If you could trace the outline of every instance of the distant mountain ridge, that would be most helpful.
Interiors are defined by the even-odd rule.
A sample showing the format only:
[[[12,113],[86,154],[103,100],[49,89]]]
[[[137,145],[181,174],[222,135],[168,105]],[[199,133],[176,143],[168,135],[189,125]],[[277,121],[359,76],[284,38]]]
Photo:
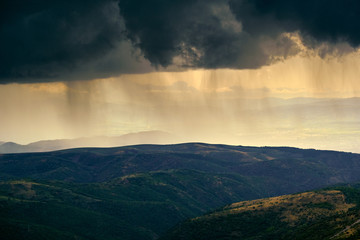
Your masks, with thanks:
[[[144,144],[166,144],[179,143],[183,140],[179,137],[166,132],[160,131],[143,131],[145,132],[131,133],[118,136],[107,136],[91,137],[72,139],[44,140],[35,142],[25,145],[18,144],[13,142],[0,142],[0,153],[12,153],[35,152],[39,152],[52,151],[72,148],[87,147],[111,147],[131,145]]]

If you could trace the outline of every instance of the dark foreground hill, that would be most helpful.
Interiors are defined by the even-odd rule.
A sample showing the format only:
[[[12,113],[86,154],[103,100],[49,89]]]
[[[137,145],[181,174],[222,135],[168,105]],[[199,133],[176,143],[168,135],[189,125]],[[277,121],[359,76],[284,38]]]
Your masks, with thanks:
[[[259,197],[258,189],[252,188],[250,184],[240,176],[229,176],[221,174],[210,174],[189,170],[172,170],[166,171],[129,175],[111,181],[100,183],[68,183],[64,182],[19,180],[0,182],[0,221],[8,223],[9,235],[25,233],[14,239],[23,239],[29,233],[34,233],[34,239],[38,239],[36,231],[45,232],[52,231],[67,234],[58,239],[66,239],[70,236],[81,237],[85,239],[155,239],[162,233],[182,220],[199,215],[224,204],[233,202],[237,199],[251,199]],[[27,231],[29,225],[31,230]]]
[[[53,152],[37,153],[7,154],[0,155],[0,210],[1,232],[14,239],[101,239],[155,239],[180,221],[203,214],[208,211],[235,202],[298,192],[336,184],[360,181],[360,155],[342,152],[309,150],[290,148],[250,147],[190,143],[174,145],[144,145],[114,148],[100,148],[72,149]]]
[[[310,239],[360,239],[360,193],[359,184],[355,187],[340,187],[332,188],[316,191],[249,201],[245,201],[232,204],[206,215],[188,220],[178,225],[160,239],[163,240],[178,240],[182,239],[191,240],[214,240],[237,239],[247,240],[254,239],[286,239],[290,240],[297,239],[301,240]]]

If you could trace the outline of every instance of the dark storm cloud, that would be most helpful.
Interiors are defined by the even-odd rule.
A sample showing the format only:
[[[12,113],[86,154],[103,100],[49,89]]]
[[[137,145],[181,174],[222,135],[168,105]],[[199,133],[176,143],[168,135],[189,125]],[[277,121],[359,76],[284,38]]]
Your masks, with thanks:
[[[66,1],[54,0],[50,1],[40,0],[6,0],[0,2],[0,83],[12,82],[87,79],[117,75],[123,73],[147,72],[152,70],[149,63],[156,67],[173,69],[192,68],[232,68],[236,69],[257,68],[299,53],[300,49],[291,36],[283,33],[298,33],[304,44],[311,49],[315,49],[322,44],[328,46],[321,51],[323,55],[336,48],[336,43],[347,42],[356,49],[360,43],[359,19],[360,9],[360,2],[353,0],[342,1],[336,0],[295,0],[291,1],[279,0],[94,0],[83,1],[79,0]]]
[[[261,35],[265,34],[272,35],[285,31],[289,32],[294,31],[300,31],[304,38],[309,37],[316,41],[324,41],[334,43],[340,41],[347,41],[352,47],[358,47],[360,43],[360,20],[360,2],[357,0],[347,0],[343,1],[337,0],[290,0],[230,0],[230,5],[232,10],[236,15],[238,20],[242,22],[244,26],[244,30],[253,35]]]
[[[145,57],[155,66],[167,66],[173,64],[176,57],[181,57],[185,66],[190,67],[219,68],[256,68],[271,63],[275,60],[282,59],[295,54],[300,51],[299,47],[290,36],[283,33],[293,33],[300,34],[301,41],[310,49],[315,49],[324,43],[329,46],[322,49],[322,56],[336,49],[333,45],[342,42],[347,42],[353,47],[358,47],[360,40],[359,22],[360,2],[355,0],[342,1],[334,0],[321,0],[317,1],[303,0],[228,0],[175,0],[171,1],[161,0],[120,0],[119,4],[121,13],[124,18],[127,30],[127,35],[137,47],[141,49]]]
[[[267,56],[260,48],[259,43],[259,39],[255,39],[241,30],[241,23],[236,20],[230,10],[227,1],[201,0],[174,0],[170,1],[162,0],[149,1],[141,0],[120,0],[120,10],[121,14],[124,18],[127,30],[127,35],[137,47],[141,49],[147,59],[156,66],[168,66],[172,64],[175,57],[180,57],[183,61],[183,65],[189,67],[222,68],[220,67],[235,68],[252,68],[261,66],[265,64]]]
[[[79,79],[92,77],[87,75],[87,71],[92,72],[96,71],[103,72],[103,75],[117,73],[122,66],[122,62],[118,62],[117,66],[102,66],[110,58],[114,61],[125,61],[116,56],[108,56],[110,52],[115,50],[119,56],[126,55],[131,51],[131,44],[120,43],[124,38],[123,34],[124,28],[116,1],[108,0],[92,0],[82,1],[78,0],[64,1],[56,1],[35,0],[31,1],[11,0],[1,1],[0,10],[0,82],[47,81],[52,78],[56,79],[60,77],[71,78],[70,73],[77,73]],[[94,69],[86,69],[80,74],[77,69],[86,67],[89,61]],[[101,62],[98,58],[105,58]],[[122,50],[117,49],[121,46]]]

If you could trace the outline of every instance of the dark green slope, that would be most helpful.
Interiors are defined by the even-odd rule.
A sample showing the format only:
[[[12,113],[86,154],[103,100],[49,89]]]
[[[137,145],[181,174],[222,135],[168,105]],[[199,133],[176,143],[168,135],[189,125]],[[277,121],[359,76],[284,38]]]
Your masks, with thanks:
[[[241,239],[245,240],[262,239],[339,239],[360,239],[360,185],[351,187],[340,187],[330,188],[322,190],[249,201],[239,202],[226,206],[206,215],[188,220],[179,224],[161,238],[159,240],[178,240],[182,239],[191,240],[216,240]]]
[[[184,219],[202,214],[209,210],[235,201],[239,199],[251,199],[261,197],[261,192],[252,185],[254,180],[231,174],[212,174],[189,170],[170,170],[165,171],[137,174],[126,176],[102,183],[72,183],[48,181],[27,181],[21,180],[4,182],[0,182],[0,221],[7,223],[3,227],[3,232],[9,235],[14,231],[21,235],[12,239],[22,239],[26,236],[30,239],[36,239],[36,232],[51,235],[51,232],[60,233],[56,239],[65,239],[71,236],[89,239],[154,239],[171,227]],[[26,230],[30,225],[30,231]]]
[[[0,155],[0,178],[4,180],[25,179],[23,178],[36,179],[58,180],[70,182],[103,182],[131,174],[176,169],[187,169],[210,173],[230,173],[253,177],[267,178],[269,183],[279,186],[268,190],[269,196],[283,194],[311,189],[338,183],[360,181],[360,155],[348,153],[329,151],[319,151],[311,149],[306,150],[293,148],[277,147],[251,147],[187,143],[189,144],[166,145],[144,145],[114,148],[100,148],[74,149],[42,153],[6,154]]]

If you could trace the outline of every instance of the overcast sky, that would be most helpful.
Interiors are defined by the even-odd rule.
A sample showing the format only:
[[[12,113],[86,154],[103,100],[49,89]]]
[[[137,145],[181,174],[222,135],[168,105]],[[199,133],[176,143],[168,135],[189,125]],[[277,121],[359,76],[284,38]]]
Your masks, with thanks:
[[[358,141],[360,126],[357,99],[360,95],[359,69],[360,55],[358,48],[360,41],[359,23],[360,3],[354,0],[345,1],[329,0],[325,1],[241,0],[150,0],[107,0],[73,1],[13,0],[1,2],[0,8],[0,140],[26,143],[43,139],[68,138],[98,135],[113,135],[150,130],[161,130],[182,136],[191,141],[199,141],[249,145],[286,145],[360,152]]]

